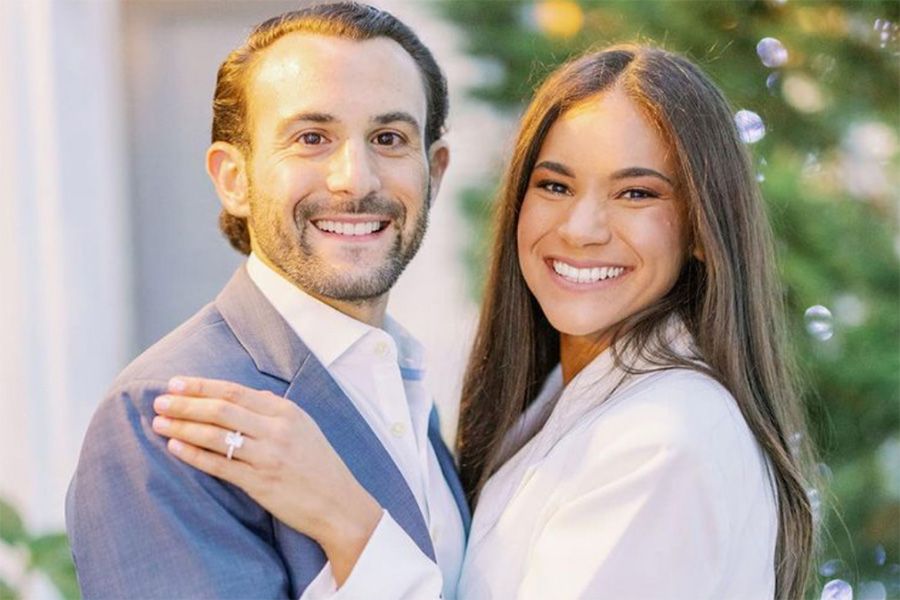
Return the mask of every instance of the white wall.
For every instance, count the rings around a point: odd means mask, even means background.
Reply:
[[[0,493],[16,502],[36,528],[62,525],[63,498],[92,408],[126,356],[132,323],[129,270],[131,250],[128,241],[119,73],[118,6],[113,2],[76,2],[61,0],[8,0],[0,3],[0,124],[0,280],[5,288],[0,301],[0,371],[3,389],[0,411]]]

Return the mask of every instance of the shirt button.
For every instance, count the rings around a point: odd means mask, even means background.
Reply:
[[[401,422],[395,422],[391,427],[391,432],[395,437],[399,437],[403,436],[406,430],[406,426]]]
[[[437,542],[439,541],[439,535],[440,533],[437,527],[433,526],[432,526],[430,530],[430,534],[432,541],[436,543]]]
[[[389,351],[388,344],[382,341],[375,344],[374,349],[375,354],[382,357],[386,355]]]

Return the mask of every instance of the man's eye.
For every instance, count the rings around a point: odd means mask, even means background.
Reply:
[[[302,142],[303,144],[310,145],[318,145],[324,143],[325,139],[323,135],[315,132],[308,132],[302,134],[298,137],[298,141]]]
[[[388,146],[397,146],[402,142],[402,138],[396,133],[392,132],[383,132],[376,135],[373,140],[377,145]]]

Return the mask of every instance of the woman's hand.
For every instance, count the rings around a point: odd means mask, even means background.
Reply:
[[[294,529],[315,539],[328,555],[338,586],[345,580],[381,518],[382,510],[375,499],[359,484],[310,416],[294,403],[269,392],[250,389],[231,382],[199,378],[177,377],[170,380],[167,394],[155,398],[154,407],[159,416],[154,418],[153,427],[156,432],[169,438],[168,449],[182,461],[209,474],[238,486],[268,511]],[[243,440],[229,460],[227,435],[240,432]]]

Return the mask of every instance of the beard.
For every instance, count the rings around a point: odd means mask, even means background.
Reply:
[[[250,203],[249,225],[259,249],[294,285],[313,295],[348,302],[361,303],[381,297],[391,289],[420,246],[427,228],[430,199],[430,184],[423,190],[426,199],[409,233],[405,233],[408,214],[405,204],[373,193],[357,200],[333,201],[307,199],[295,205],[292,222],[284,219],[279,211],[280,203],[273,199],[258,195],[251,183],[249,191]],[[337,213],[376,215],[390,221],[390,225],[396,232],[394,242],[385,254],[373,264],[365,265],[360,264],[349,270],[333,264],[317,253],[309,238],[313,221],[321,215]],[[362,262],[371,249],[349,247],[344,249],[345,259],[352,263]]]

